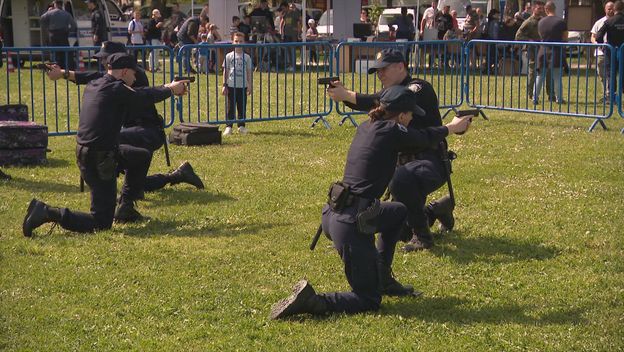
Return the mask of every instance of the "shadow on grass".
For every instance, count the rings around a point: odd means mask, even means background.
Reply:
[[[254,134],[252,135],[267,136],[290,136],[307,137],[311,137],[315,136],[313,133],[301,131],[283,130],[276,130],[274,131],[257,131],[251,132]]]
[[[146,193],[146,199],[141,202],[150,203],[154,205],[164,204],[171,205],[184,203],[185,204],[203,204],[217,202],[232,201],[236,199],[226,194],[220,193],[215,194],[202,190],[198,190],[185,186],[180,186],[176,187],[170,187],[152,192]]]
[[[152,218],[146,222],[119,227],[118,230],[128,236],[149,238],[161,236],[190,237],[210,236],[213,237],[230,237],[249,234],[255,234],[261,231],[281,226],[286,226],[290,224],[282,223],[235,223],[229,224],[225,223],[211,224],[204,224],[196,222],[169,220],[161,220]]]
[[[479,323],[510,323],[530,325],[556,325],[581,324],[586,322],[582,316],[584,312],[578,308],[562,308],[556,311],[545,313],[538,316],[530,316],[525,312],[529,308],[513,303],[508,303],[496,305],[485,305],[476,308],[472,302],[455,297],[423,297],[416,299],[407,299],[395,302],[383,303],[381,315],[394,315],[406,318],[414,318],[429,322],[446,323],[452,323],[461,325]]]
[[[26,191],[32,193],[48,192],[69,193],[79,193],[80,190],[79,185],[79,173],[76,173],[76,185],[71,185],[52,182],[43,179],[37,180],[26,179],[14,176],[12,176],[12,181],[3,183],[5,186],[14,188],[21,191]]]
[[[548,260],[557,256],[559,252],[555,247],[551,247],[538,243],[507,238],[503,238],[488,236],[466,236],[467,234],[461,231],[454,231],[436,240],[436,245],[431,249],[431,253],[439,257],[448,257],[455,262],[463,264],[475,262],[486,262],[494,264],[499,263],[508,263],[520,261],[537,260]]]

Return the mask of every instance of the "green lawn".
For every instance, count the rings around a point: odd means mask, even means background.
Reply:
[[[53,205],[88,210],[88,194],[79,194],[73,137],[51,137],[48,166],[4,168],[14,179],[0,182],[0,218],[5,224],[0,235],[0,350],[62,351],[67,350],[168,350],[219,351],[223,350],[458,351],[611,351],[624,350],[624,201],[624,136],[618,133],[624,122],[619,116],[607,120],[608,131],[585,132],[591,120],[489,111],[490,122],[477,118],[468,134],[450,138],[450,145],[460,155],[455,164],[454,182],[458,201],[456,231],[438,238],[436,247],[428,252],[407,254],[397,251],[394,272],[400,280],[425,292],[421,298],[385,298],[380,312],[353,316],[335,315],[324,318],[303,317],[282,323],[267,320],[271,305],[288,294],[293,283],[307,277],[318,291],[348,289],[339,258],[323,237],[314,253],[307,248],[319,221],[328,185],[342,175],[346,153],[355,129],[338,125],[340,118],[332,113],[329,119],[333,129],[309,128],[312,119],[248,124],[250,135],[226,137],[222,146],[198,147],[170,147],[174,166],[188,159],[207,185],[202,192],[183,185],[148,194],[138,210],[153,219],[143,224],[117,225],[109,231],[80,235],[57,229],[47,236],[49,225],[42,226],[33,240],[22,237],[21,224],[29,200],[35,196]],[[162,150],[156,154],[151,172],[167,172]]]

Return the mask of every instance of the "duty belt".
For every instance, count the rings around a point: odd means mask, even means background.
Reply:
[[[333,210],[338,211],[342,210],[349,207],[354,206],[359,210],[363,209],[369,206],[373,201],[373,199],[365,198],[352,193],[349,186],[341,182],[334,182],[330,187],[328,194],[328,203]]]

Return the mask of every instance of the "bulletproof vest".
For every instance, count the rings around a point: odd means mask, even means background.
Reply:
[[[178,31],[177,36],[178,36],[178,40],[183,43],[187,43],[191,42],[190,36],[188,34],[188,28],[190,23],[193,22],[199,27],[200,21],[198,17],[191,17],[184,22]]]

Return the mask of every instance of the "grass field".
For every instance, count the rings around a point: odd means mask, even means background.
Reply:
[[[585,132],[587,120],[491,112],[490,121],[476,120],[467,135],[450,138],[451,147],[459,153],[454,178],[458,200],[456,231],[439,238],[434,250],[413,254],[397,253],[395,272],[400,279],[426,292],[421,299],[385,298],[379,313],[319,318],[304,317],[283,323],[266,319],[272,304],[287,294],[295,280],[306,276],[319,291],[348,289],[338,257],[323,238],[314,253],[306,249],[318,222],[328,183],[340,178],[353,127],[337,127],[338,117],[330,117],[334,129],[309,128],[309,120],[250,124],[251,135],[227,138],[222,146],[194,148],[171,147],[174,164],[190,160],[208,187],[202,192],[181,185],[151,194],[139,205],[141,212],[153,218],[146,223],[114,227],[111,231],[79,235],[43,226],[32,240],[23,238],[20,225],[29,199],[36,196],[54,205],[88,210],[88,195],[78,193],[78,171],[74,164],[74,137],[52,137],[48,166],[5,168],[14,180],[1,182],[0,216],[5,224],[0,239],[0,348],[7,350],[373,350],[615,351],[624,349],[624,297],[623,203],[624,137],[617,132],[624,124],[618,119],[609,120],[610,131]],[[166,172],[162,150],[155,157],[152,172]]]
[[[312,119],[248,124],[250,135],[226,137],[222,146],[170,148],[174,166],[189,159],[207,187],[200,192],[188,186],[171,187],[145,196],[138,209],[152,219],[142,224],[115,225],[112,230],[80,235],[43,225],[32,240],[22,237],[21,225],[28,202],[35,196],[53,205],[87,211],[89,204],[88,194],[79,192],[74,137],[51,137],[49,162],[46,166],[2,168],[14,177],[12,181],[0,181],[0,218],[4,224],[0,233],[0,350],[63,351],[67,350],[310,351],[322,350],[343,351],[624,351],[624,180],[624,136],[619,133],[624,121],[616,115],[607,120],[608,131],[585,132],[592,120],[551,116],[488,111],[489,122],[477,118],[468,134],[448,139],[459,156],[454,165],[454,182],[458,201],[456,230],[437,239],[435,249],[421,253],[397,253],[394,270],[399,279],[425,292],[421,298],[385,298],[380,312],[352,316],[302,317],[284,322],[268,321],[270,306],[288,294],[293,283],[305,276],[319,292],[348,289],[339,258],[323,236],[315,252],[308,251],[309,241],[317,228],[328,185],[342,176],[346,153],[355,129],[350,126],[338,126],[340,118],[334,113],[328,117],[333,129],[309,128]],[[38,84],[33,104],[40,112],[51,93]],[[168,172],[162,150],[156,153],[150,172]],[[493,100],[501,99],[505,89],[496,85],[487,92]],[[311,96],[296,96],[286,109],[303,109],[299,102]],[[68,95],[73,103],[79,94],[72,90]]]

